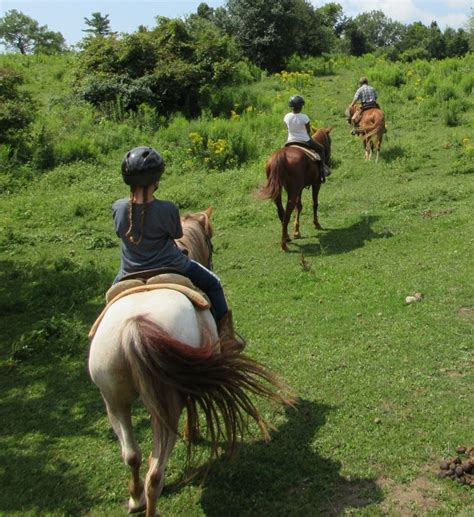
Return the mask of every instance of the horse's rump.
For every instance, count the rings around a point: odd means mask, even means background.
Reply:
[[[196,310],[186,296],[174,291],[162,290],[132,295],[117,301],[103,319],[91,344],[89,367],[92,378],[104,394],[109,392],[117,377],[122,378],[123,390],[137,392],[152,415],[164,424],[169,430],[176,432],[175,403],[177,397],[187,408],[189,428],[192,432],[199,428],[198,415],[200,410],[204,413],[211,442],[211,452],[215,456],[220,441],[228,442],[231,453],[247,427],[247,415],[256,420],[267,439],[267,427],[248,394],[259,395],[289,404],[290,399],[274,392],[275,386],[289,392],[284,384],[257,362],[234,350],[219,352],[216,325],[209,311]],[[132,386],[123,385],[130,376],[133,381]],[[104,367],[114,365],[110,372],[105,372]]]
[[[385,131],[385,117],[384,113],[381,109],[373,107],[366,110],[362,112],[362,117],[359,123],[359,128],[361,132],[361,137],[368,138],[376,134],[383,134]]]

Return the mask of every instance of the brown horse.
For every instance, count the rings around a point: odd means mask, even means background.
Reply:
[[[376,154],[375,162],[378,162],[379,155],[382,142],[383,136],[386,131],[385,124],[385,116],[383,111],[379,108],[374,107],[367,109],[362,112],[358,127],[355,131],[362,139],[366,160],[370,160],[375,148]],[[349,123],[352,123],[352,118],[358,107],[354,106],[349,106],[346,111],[346,116]]]
[[[319,223],[317,214],[318,204],[318,196],[323,176],[321,163],[312,161],[300,147],[288,146],[275,151],[268,160],[266,166],[267,183],[260,190],[260,197],[264,199],[272,199],[276,204],[278,216],[282,224],[281,251],[287,251],[287,244],[290,240],[288,233],[288,226],[292,212],[296,208],[294,235],[297,238],[301,236],[299,231],[300,223],[299,219],[302,209],[302,192],[305,187],[312,187],[313,211],[313,222],[316,229],[323,229]],[[329,134],[333,128],[320,128],[312,135],[312,139],[325,147],[326,158],[329,164],[331,142]],[[282,187],[287,191],[287,202],[285,210],[282,203]]]

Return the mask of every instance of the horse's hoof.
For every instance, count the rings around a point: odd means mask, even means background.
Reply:
[[[300,232],[295,233],[293,234],[293,238],[297,239],[301,238],[301,236]]]
[[[124,504],[128,507],[128,512],[129,514],[133,514],[143,512],[147,511],[146,510],[146,502],[145,497],[143,494],[143,499],[141,502],[137,503],[131,499],[129,501],[127,506],[127,503]]]
[[[282,243],[281,246],[281,251],[283,252],[287,252],[288,250],[287,246],[285,246],[287,245]]]
[[[142,513],[146,511],[146,503],[143,504],[139,506],[133,507],[128,506],[128,513],[131,514]]]
[[[315,225],[315,229],[318,230],[324,230],[324,228],[318,223],[316,224]]]

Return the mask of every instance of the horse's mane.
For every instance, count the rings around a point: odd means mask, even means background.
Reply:
[[[210,250],[209,245],[209,241],[212,237],[213,231],[208,212],[187,213],[182,216],[181,220],[183,231],[183,236],[177,241],[179,246],[187,249],[189,253],[190,258],[199,262],[206,266],[209,262],[209,256]]]

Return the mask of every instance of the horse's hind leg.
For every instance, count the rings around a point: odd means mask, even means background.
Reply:
[[[281,193],[276,197],[275,202],[275,204],[277,208],[277,213],[280,221],[283,222],[284,216],[284,210],[282,202]]]
[[[383,133],[377,136],[376,147],[376,155],[375,162],[378,163],[378,162],[380,151],[383,135]]]
[[[156,417],[152,417],[153,442],[152,451],[150,455],[149,468],[146,478],[145,486],[146,496],[146,517],[155,517],[156,512],[157,500],[161,493],[164,485],[165,477],[165,471],[168,460],[176,441],[177,436],[174,431],[158,421]],[[179,400],[178,396],[170,396],[169,407],[171,408],[169,418],[169,423],[171,428],[177,428],[183,405]]]
[[[296,204],[297,196],[295,195],[288,195],[288,198],[285,211],[284,216],[282,223],[281,248],[282,251],[287,251],[287,244],[290,240],[288,233],[288,226],[291,216]]]
[[[295,210],[295,218],[294,231],[293,235],[296,239],[301,237],[300,230],[300,215],[302,211],[302,209],[301,194],[299,195],[297,199]]]
[[[141,452],[134,436],[131,419],[131,407],[129,403],[119,404],[113,404],[106,400],[106,407],[110,422],[120,442],[123,461],[130,467],[132,476],[129,483],[129,493],[130,497],[128,505],[129,514],[145,510],[145,498],[143,484],[140,478]]]

